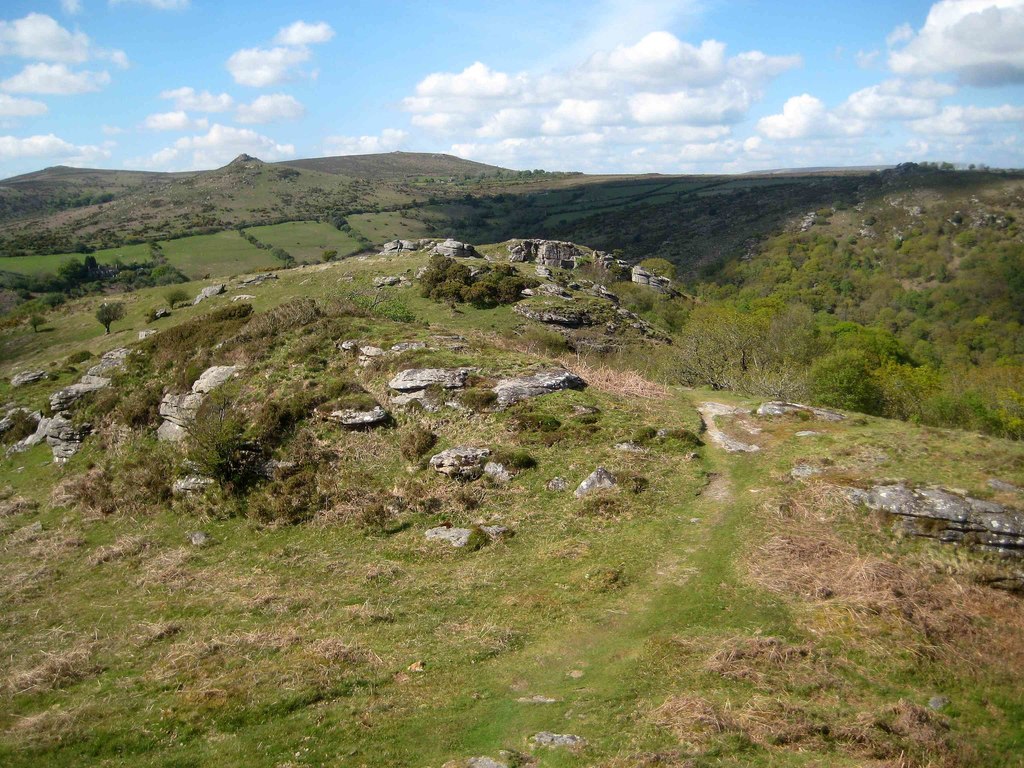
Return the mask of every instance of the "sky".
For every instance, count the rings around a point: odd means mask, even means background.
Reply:
[[[172,171],[217,168],[244,152],[266,160],[397,151],[442,152],[511,168],[616,173],[721,173],[797,167],[871,165],[925,160],[1024,168],[1024,0],[878,0],[838,3],[797,0],[540,0],[264,2],[229,0],[5,0],[0,11],[0,179],[54,165]]]

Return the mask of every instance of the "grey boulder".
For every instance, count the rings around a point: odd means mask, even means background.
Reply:
[[[618,484],[613,474],[603,467],[598,467],[578,486],[574,493],[577,498],[582,498],[587,495],[596,491],[612,489]]]
[[[222,283],[208,286],[202,289],[198,295],[193,300],[193,306],[198,304],[207,299],[224,293],[226,290],[226,285]]]
[[[432,386],[438,386],[445,389],[458,389],[464,387],[471,369],[465,368],[415,368],[401,371],[389,381],[389,388],[402,392],[408,392],[422,390]]]
[[[567,389],[582,390],[587,386],[585,381],[578,376],[563,369],[557,369],[540,372],[532,375],[502,380],[493,389],[496,395],[499,407],[506,407],[523,400]]]
[[[782,401],[771,401],[761,405],[757,410],[758,416],[780,416],[802,413],[817,419],[833,422],[845,420],[845,415],[833,410]]]
[[[479,478],[483,471],[483,464],[490,453],[490,449],[468,446],[458,446],[443,451],[431,457],[430,464],[437,472],[444,474],[455,479],[466,480],[471,480]]]
[[[31,371],[24,371],[13,376],[10,381],[11,387],[19,387],[39,381],[47,377],[47,373],[45,370],[35,370]]]

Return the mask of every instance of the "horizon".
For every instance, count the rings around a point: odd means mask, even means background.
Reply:
[[[803,0],[774,4],[769,15],[748,0],[654,0],[638,8],[619,0],[605,0],[596,6],[526,2],[500,9],[458,0],[427,9],[397,1],[341,10],[320,1],[268,7],[253,15],[233,2],[211,7],[187,0],[14,2],[0,19],[0,179],[61,165],[109,170],[192,171],[221,167],[242,152],[270,162],[399,151],[448,155],[516,170],[541,169],[599,174],[735,174],[816,168],[874,167],[926,161],[1008,168],[1022,167],[1024,55],[1015,43],[1024,28],[1024,0],[952,0],[879,3],[824,9]]]

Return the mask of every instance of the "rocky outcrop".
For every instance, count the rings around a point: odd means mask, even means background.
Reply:
[[[419,250],[419,245],[418,241],[414,241],[397,239],[387,242],[382,246],[381,255],[397,255],[406,252],[411,252]]]
[[[192,302],[193,306],[198,304],[207,299],[225,293],[226,289],[225,284],[213,284],[202,289]]]
[[[254,287],[270,280],[277,280],[278,278],[277,274],[268,272],[269,273],[262,273],[243,279],[237,284],[239,288],[243,288]]]
[[[11,387],[18,387],[37,382],[47,377],[47,372],[44,370],[33,370],[19,373],[13,376],[10,380]]]
[[[514,241],[508,245],[509,261],[514,262],[534,262],[541,266],[549,268],[574,269],[586,255],[584,250],[579,246],[571,242],[533,239]]]
[[[569,328],[577,328],[594,325],[598,322],[584,309],[569,305],[561,306],[543,306],[524,304],[516,304],[513,311],[518,315],[537,322]]]
[[[131,352],[129,348],[121,347],[106,352],[102,354],[99,362],[88,369],[87,376],[104,377],[108,376],[114,372],[123,368],[124,364]]]
[[[482,475],[484,462],[490,454],[490,449],[467,446],[458,446],[446,450],[431,457],[430,464],[433,469],[452,478],[462,480],[473,480],[478,478]]]
[[[153,319],[155,320],[165,318],[171,316],[171,310],[165,307],[161,307],[156,309],[153,313]]]
[[[587,742],[584,738],[576,735],[568,734],[560,734],[545,731],[538,733],[531,737],[531,741],[538,746],[549,747],[560,747],[574,749],[580,749],[586,746]]]
[[[466,258],[478,256],[476,249],[472,245],[449,238],[449,239],[435,245],[431,250],[432,254],[440,255],[452,258]]]
[[[389,381],[389,388],[402,392],[410,392],[423,390],[428,387],[435,386],[447,389],[459,389],[465,387],[467,378],[472,369],[466,368],[414,368],[401,371]]]
[[[557,369],[535,373],[536,374],[499,381],[493,390],[497,396],[498,407],[506,407],[523,400],[548,394],[568,389],[581,390],[587,386],[585,381],[578,376],[563,369]]]
[[[845,415],[833,410],[780,401],[773,401],[762,404],[757,410],[757,415],[771,417],[795,414],[804,414],[816,419],[833,422],[845,420]]]
[[[205,489],[214,484],[215,481],[211,478],[198,475],[188,475],[174,481],[171,490],[173,495],[186,495],[203,492]]]
[[[205,371],[192,386],[190,392],[183,394],[165,394],[159,407],[159,414],[164,420],[157,432],[158,440],[174,442],[182,440],[186,435],[188,426],[192,423],[206,395],[225,383],[237,373],[237,366],[213,366]]]
[[[596,491],[613,489],[617,484],[617,480],[613,474],[603,467],[598,467],[595,471],[588,476],[577,488],[573,494],[578,498],[582,498]]]
[[[854,502],[863,504],[870,509],[884,512],[894,516],[903,533],[937,539],[944,542],[957,543],[1001,554],[1024,557],[1024,512],[1000,504],[963,495],[941,488],[912,488],[902,483],[875,486],[869,489],[848,489],[848,495]]]
[[[445,542],[454,547],[459,548],[465,547],[473,541],[475,533],[478,544],[484,544],[511,535],[511,531],[506,526],[496,525],[480,525],[469,528],[453,527],[449,523],[426,530],[424,535],[428,540]]]
[[[325,418],[332,420],[349,429],[362,429],[376,427],[386,424],[390,419],[390,415],[382,406],[378,405],[368,409],[357,409],[353,408],[332,410],[323,414]]]
[[[110,382],[109,378],[86,375],[78,382],[51,394],[50,401],[51,409],[55,412],[62,412],[67,410],[84,395],[94,392],[109,386]]]
[[[631,272],[631,281],[636,284],[648,287],[660,293],[671,294],[675,293],[673,288],[671,279],[657,275],[639,266],[633,266]]]
[[[153,329],[143,329],[138,332],[138,339],[141,341],[146,339],[156,334],[158,332]]]
[[[38,412],[31,412],[23,408],[10,410],[2,421],[0,419],[0,425],[7,424],[0,431],[0,435],[14,424],[12,417],[16,410],[24,413],[37,424],[34,433],[23,438],[7,448],[6,454],[7,456],[26,451],[45,440],[51,419],[44,417]]]
[[[52,451],[55,462],[60,463],[65,462],[77,453],[82,443],[91,430],[91,426],[87,424],[75,425],[67,414],[59,413],[52,419],[48,420],[45,431],[45,439]]]

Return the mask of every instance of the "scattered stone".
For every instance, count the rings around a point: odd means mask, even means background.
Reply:
[[[587,743],[585,739],[579,736],[570,734],[559,734],[545,731],[536,734],[530,739],[535,745],[546,747],[561,748],[561,747],[578,749],[586,746]]]
[[[226,290],[226,285],[222,283],[205,287],[200,292],[193,300],[193,306],[197,305],[207,299],[224,293]]]
[[[482,533],[490,542],[511,534],[507,527],[498,525],[483,525],[471,528],[454,527],[447,523],[427,530],[424,535],[428,540],[445,542],[456,548],[466,547],[472,540],[474,533]]]
[[[403,287],[407,287],[412,284],[404,277],[400,276],[380,276],[373,279],[373,285],[377,288],[398,286]]]
[[[187,539],[192,546],[199,547],[206,546],[210,541],[210,537],[205,532],[199,531],[193,531],[188,534]]]
[[[501,538],[512,536],[512,531],[507,526],[497,525],[480,525],[479,529],[485,533],[491,541],[495,541]]]
[[[569,484],[565,478],[559,477],[553,477],[546,485],[547,490],[553,492],[563,492],[569,489]]]
[[[1001,492],[1022,492],[1022,488],[1007,482],[994,478],[990,478],[987,482],[988,487]]]
[[[486,463],[484,467],[483,472],[496,482],[501,483],[506,483],[512,481],[513,474],[501,463],[491,461]]]
[[[143,329],[138,332],[138,338],[140,341],[148,338],[152,336],[158,332],[153,329]]]
[[[201,492],[214,483],[212,478],[205,477],[198,475],[190,475],[176,480],[172,483],[172,495],[184,495]]]
[[[171,309],[164,307],[160,307],[154,311],[153,315],[154,319],[160,319],[171,316]]]
[[[820,432],[811,430],[804,430],[804,431],[795,432],[795,436],[800,438],[809,437],[819,436],[825,434]]]
[[[937,539],[943,542],[961,544],[1005,555],[1024,556],[1024,513],[997,503],[974,498],[941,488],[911,488],[902,483],[876,486],[867,490],[847,489],[848,496],[856,503],[862,503],[870,509],[882,511],[895,516],[902,532],[911,535]]]
[[[486,756],[474,757],[470,758],[465,761],[465,768],[510,768],[508,763],[498,761]]]
[[[237,294],[231,298],[231,302],[247,301],[257,298],[253,295],[249,294]]]
[[[578,376],[563,369],[556,369],[525,376],[499,381],[493,390],[497,396],[498,407],[505,407],[529,398],[540,396],[567,389],[582,390],[587,386],[585,381]]]
[[[516,699],[518,703],[531,704],[548,704],[557,703],[559,699],[547,696],[539,695],[535,695]]]
[[[845,415],[833,410],[780,401],[771,401],[761,405],[757,410],[758,416],[780,416],[803,413],[821,420],[835,422],[845,420]]]
[[[434,246],[431,253],[452,258],[465,258],[474,257],[478,255],[477,251],[472,245],[449,238],[444,241]]]
[[[110,350],[102,354],[99,362],[94,365],[87,370],[87,376],[100,377],[104,377],[115,371],[123,368],[124,364],[131,352],[128,348],[122,347]]]
[[[37,382],[47,377],[47,372],[44,370],[34,370],[19,373],[12,377],[10,381],[11,387],[18,387]]]
[[[213,366],[204,371],[192,386],[192,392],[200,394],[207,394],[222,385],[235,376],[238,368],[233,366]]]
[[[615,444],[612,448],[618,451],[629,453],[643,453],[645,450],[642,445],[633,441],[626,441]]]
[[[353,352],[357,350],[359,346],[359,342],[352,340],[348,340],[341,342],[338,346],[342,351]]]
[[[446,389],[459,389],[465,387],[466,381],[471,369],[467,368],[414,368],[401,371],[390,380],[388,386],[392,389],[402,392],[408,392],[422,390],[433,385]]]
[[[254,287],[270,280],[278,280],[278,275],[269,271],[265,273],[260,273],[248,278],[242,280],[238,283],[238,287]]]
[[[801,463],[794,466],[790,473],[791,477],[798,480],[803,480],[821,474],[822,470],[819,468],[805,463]]]
[[[474,480],[481,476],[485,459],[490,455],[490,449],[467,446],[458,446],[443,451],[431,457],[430,464],[436,471],[456,479],[465,480]]]
[[[616,478],[607,470],[603,467],[598,467],[595,471],[588,476],[578,487],[573,494],[579,499],[595,491],[613,489],[617,484]]]
[[[385,351],[379,347],[369,345],[359,346],[359,356],[357,361],[360,366],[365,366],[373,359],[384,355]]]
[[[410,351],[423,350],[428,348],[426,342],[412,341],[408,342],[401,342],[397,343],[391,347],[390,352],[398,354]]]
[[[697,524],[701,522],[702,522],[702,518],[697,517],[693,517],[688,520],[692,524]]]
[[[387,422],[390,418],[390,414],[382,407],[378,405],[369,410],[355,409],[345,409],[335,410],[325,414],[326,417],[337,422],[346,428],[355,429],[379,426]]]
[[[931,697],[928,702],[928,707],[933,710],[940,710],[946,707],[950,702],[948,697],[937,695]]]

